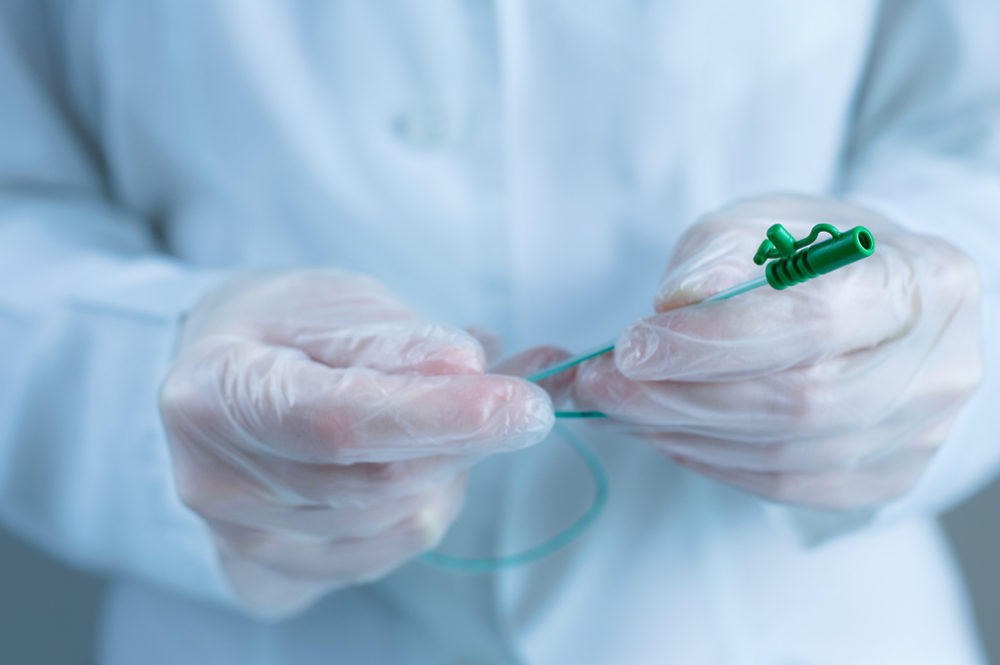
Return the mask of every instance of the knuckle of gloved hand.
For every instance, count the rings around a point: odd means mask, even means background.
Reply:
[[[375,295],[389,297],[393,300],[395,299],[388,287],[379,280],[369,275],[362,273],[354,273],[343,271],[331,271],[328,269],[322,274],[328,279],[332,279],[343,285],[347,289],[349,287],[358,291],[363,291]]]
[[[254,294],[259,301],[286,308],[290,306],[315,306],[321,303],[329,307],[343,305],[346,313],[350,312],[352,316],[378,313],[398,315],[413,314],[382,282],[368,275],[329,268],[314,268],[278,274],[257,288]]]
[[[933,452],[919,451],[913,451],[900,469],[893,473],[886,474],[884,481],[880,482],[881,486],[874,493],[874,499],[871,503],[880,503],[900,498],[910,492],[920,481],[934,454]]]
[[[892,389],[890,381],[886,380],[884,389],[879,389],[870,384],[861,393],[857,392],[857,387],[840,385],[831,388],[829,404],[826,410],[828,417],[826,424],[835,426],[839,429],[854,432],[869,431],[883,423],[898,410],[900,394]],[[869,377],[869,382],[879,382],[878,374]]]
[[[755,489],[756,493],[774,502],[792,504],[797,504],[807,500],[808,495],[803,496],[802,486],[797,474],[778,471],[760,473],[758,485]]]
[[[830,422],[830,410],[831,398],[830,391],[824,383],[815,379],[812,372],[802,369],[786,372],[779,383],[769,389],[771,410],[787,423],[791,432],[805,432],[821,430]]]
[[[387,496],[397,496],[407,493],[412,485],[412,463],[404,460],[399,462],[375,463],[361,463],[356,466],[366,482]]]
[[[787,370],[777,375],[765,386],[768,408],[779,417],[789,429],[789,433],[824,436],[837,432],[850,432],[876,426],[890,414],[898,396],[891,390],[878,390],[869,382],[879,380],[875,374],[867,382],[843,376],[838,366],[831,367],[828,363],[820,362]]]
[[[799,458],[796,446],[792,443],[785,441],[771,441],[769,442],[742,442],[748,452],[749,456],[753,463],[747,467],[756,471],[775,471],[787,468],[792,465],[797,463]]]
[[[359,454],[366,448],[366,435],[358,431],[361,424],[355,411],[348,407],[332,406],[315,425],[317,435],[315,445],[316,449],[312,456],[314,461],[337,465],[351,465],[359,462]]]
[[[842,295],[836,293],[837,284],[824,283],[818,281],[801,285],[800,290],[790,293],[789,325],[798,327],[807,326],[817,334],[817,347],[822,348],[823,344],[835,340],[842,339],[844,327],[857,324],[853,317],[844,317],[842,307],[838,308]]]
[[[865,464],[868,460],[877,459],[885,455],[898,441],[883,432],[874,432],[867,428],[849,435],[835,438],[824,444],[825,458],[828,462],[828,467],[832,469],[849,469]]]
[[[756,449],[760,469],[766,471],[770,470],[775,472],[806,467],[814,467],[824,463],[824,450],[808,441],[798,440],[784,440],[764,445],[759,445]]]
[[[555,346],[543,345],[528,350],[516,356],[509,358],[506,363],[498,363],[497,367],[503,373],[508,373],[519,376],[527,375],[567,358],[571,355],[565,350]],[[575,367],[559,374],[565,374],[576,369]]]
[[[890,248],[900,256],[900,262],[913,265],[913,269],[920,277],[920,285],[923,290],[939,295],[949,301],[957,299],[965,299],[977,301],[981,295],[981,275],[977,264],[971,256],[953,244],[940,237],[914,234],[901,234],[892,241],[900,246]],[[919,264],[912,258],[906,257],[919,257]]]
[[[361,508],[369,506],[372,502],[366,494],[353,487],[345,487],[342,483],[334,481],[324,481],[313,479],[303,479],[297,482],[289,483],[292,492],[306,502],[319,506],[324,506],[337,509],[346,507]]]
[[[916,487],[923,475],[923,470],[919,470],[902,476],[896,481],[895,485],[889,493],[881,499],[880,503],[903,497]]]
[[[800,461],[807,471],[813,472],[820,471],[826,471],[851,468],[869,457],[883,453],[886,447],[886,443],[878,438],[870,436],[865,433],[835,437],[811,441],[803,442],[799,445]]]
[[[975,261],[967,254],[945,242],[948,249],[948,259],[941,275],[941,282],[944,289],[950,296],[967,300],[973,302],[977,302],[981,299],[982,287],[981,274]]]
[[[855,482],[850,474],[835,472],[806,474],[795,473],[783,474],[776,480],[773,495],[769,498],[783,504],[830,511],[846,510],[863,506],[869,500],[853,489]]]
[[[268,559],[269,552],[274,549],[276,537],[270,533],[233,524],[214,518],[208,517],[204,519],[211,529],[215,545],[223,554],[236,558],[257,561],[263,563]]]
[[[363,562],[356,563],[338,572],[336,577],[350,584],[366,584],[378,581],[386,576],[399,567],[418,556],[425,549],[415,543],[375,553],[369,558]]]
[[[182,504],[197,514],[204,517],[210,513],[214,498],[214,493],[203,484],[193,481],[183,469],[175,469],[175,485],[178,497]]]
[[[737,261],[731,261],[727,256],[711,259],[710,265],[679,270],[664,277],[654,297],[654,307],[657,312],[665,312],[678,309],[695,303],[717,292],[748,279],[749,275],[746,267]]]
[[[754,251],[759,243],[753,228],[723,220],[714,219],[694,225],[679,240],[661,278],[657,298],[659,302],[677,298],[675,291],[695,293],[704,297],[706,288],[721,289],[747,278],[753,266],[748,266],[744,256]]]
[[[355,273],[334,268],[320,267],[312,267],[277,274],[270,282],[293,292],[309,291],[316,287],[325,288],[333,285],[346,289],[352,288],[360,290],[378,290],[384,288],[381,283],[369,276],[359,273]]]
[[[408,341],[397,352],[401,359],[401,365],[417,369],[423,374],[481,373],[485,368],[485,354],[479,342],[471,335],[461,330],[434,322],[427,322],[415,331],[414,339]]]
[[[178,414],[188,412],[195,409],[205,401],[198,399],[198,392],[185,367],[182,363],[176,361],[161,385],[159,395],[159,410],[168,427],[173,423]]]
[[[520,435],[540,428],[549,429],[553,420],[551,400],[541,387],[518,379],[503,379],[492,381],[493,386],[485,390],[481,395],[473,397],[461,414],[467,431],[475,432],[484,437],[491,438],[513,436],[512,442],[521,439]]]
[[[304,551],[290,552],[267,556],[265,563],[292,579],[303,580],[322,580],[326,582],[353,584],[367,583],[380,579],[393,570],[416,556],[425,548],[420,538],[421,529],[416,518],[407,518],[389,530],[360,541],[322,543],[313,545]]]
[[[316,556],[317,545],[313,544],[306,546],[300,543],[280,542],[282,543],[271,543],[250,553],[244,557],[292,581],[299,582],[352,582],[351,575],[352,570],[349,564],[338,557],[335,547],[331,547],[328,556]]]
[[[977,392],[985,375],[985,366],[981,339],[963,339],[961,348],[954,351],[947,359],[947,365],[940,363],[936,372],[922,380],[924,385],[935,387],[938,404],[951,407],[942,414],[941,419],[950,418],[955,409],[960,408]]]
[[[750,223],[739,215],[734,213],[727,207],[707,214],[697,219],[695,223],[685,231],[678,243],[680,247],[688,247],[704,248],[714,245],[742,245],[748,243],[759,245],[760,230],[756,224]]]
[[[971,398],[974,393],[978,390],[985,376],[985,364],[981,344],[973,344],[973,351],[970,355],[969,359],[962,370],[962,374],[965,379],[964,384],[957,392],[957,401],[963,404]]]
[[[367,509],[397,498],[411,494],[419,487],[418,481],[396,466],[400,463],[358,462],[347,466],[337,465],[323,465],[327,469],[336,467],[338,474],[332,479],[325,479],[321,477],[310,478],[295,485],[295,492],[307,501],[320,505],[336,509]],[[356,476],[348,478],[339,473],[347,469]]]
[[[614,396],[619,392],[611,386],[617,379],[606,369],[602,369],[598,363],[587,363],[578,367],[576,379],[571,389],[573,400],[579,407],[587,409],[592,408],[599,410],[606,410],[614,404]]]
[[[370,570],[378,567],[378,549],[374,546],[368,556],[358,554],[357,549],[365,547],[365,543],[356,541],[345,544],[338,541],[295,540],[279,535],[268,535],[255,540],[251,538],[225,538],[223,546],[227,555],[252,562],[290,581],[299,582],[317,582],[343,584],[360,582]]]
[[[912,459],[916,460],[915,464],[921,469],[929,465],[947,441],[951,428],[951,421],[940,427],[931,427],[924,432],[913,437],[907,444],[908,454]]]
[[[162,422],[169,438],[182,438],[195,439],[200,437],[203,432],[212,431],[220,418],[218,403],[207,394],[207,387],[197,377],[197,365],[201,360],[196,358],[193,362],[180,358],[168,374],[160,388],[159,399],[159,410]]]

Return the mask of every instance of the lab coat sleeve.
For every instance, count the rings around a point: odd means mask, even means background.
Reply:
[[[983,336],[985,347],[985,378],[954,431],[919,484],[903,498],[879,510],[840,515],[795,511],[794,521],[808,540],[821,540],[862,524],[880,524],[915,515],[934,515],[957,503],[991,479],[1000,465],[1000,416],[1000,245],[1000,3],[960,0],[944,3],[896,0],[884,3],[873,34],[868,65],[857,92],[844,159],[840,195],[876,210],[917,232],[942,236],[971,256],[979,267],[983,288]]]
[[[0,519],[4,526],[61,559],[87,568],[143,578],[195,595],[229,600],[205,528],[178,500],[172,482],[169,456],[158,414],[158,389],[171,358],[181,314],[221,275],[190,269],[158,251],[150,223],[110,201],[95,156],[60,90],[58,70],[40,3],[7,2],[0,5],[0,363]]]

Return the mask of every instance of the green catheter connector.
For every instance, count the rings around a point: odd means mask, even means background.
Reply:
[[[875,251],[874,237],[867,228],[859,225],[843,233],[829,223],[821,223],[814,226],[805,238],[798,240],[781,224],[774,224],[766,231],[766,236],[753,258],[754,263],[761,265],[770,260],[766,267],[764,276],[742,283],[708,297],[694,304],[710,303],[727,299],[766,285],[779,291],[870,256]],[[527,377],[529,381],[537,382],[614,349],[613,340],[543,369]],[[561,412],[556,412],[557,417],[592,418],[605,416],[599,412]],[[830,235],[829,239],[817,243],[818,235],[825,232]]]
[[[765,267],[765,276],[768,284],[778,291],[829,272],[869,256],[874,252],[874,238],[866,227],[859,226],[842,233],[830,224],[823,223],[815,225],[807,237],[798,241],[780,224],[771,225],[764,240],[753,258],[755,264],[762,265],[769,259],[774,259]],[[831,237],[827,240],[814,244],[821,232],[827,232]]]

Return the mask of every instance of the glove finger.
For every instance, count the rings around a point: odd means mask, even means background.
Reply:
[[[214,349],[204,345],[184,357],[175,368],[180,379],[168,379],[161,394],[161,412],[168,430],[177,438],[211,442],[224,441],[241,448],[278,455],[303,462],[329,463],[384,462],[453,453],[480,455],[518,449],[542,441],[554,423],[551,400],[542,388],[518,378],[495,375],[462,375],[446,376],[390,375],[367,369],[333,369],[313,362],[296,350],[267,347],[251,342],[228,342]]]
[[[179,440],[171,449],[174,467],[174,477],[180,499],[196,512],[201,513],[202,507],[220,498],[226,501],[238,496],[256,497],[260,500],[291,508],[305,505],[360,509],[385,501],[413,495],[470,467],[477,459],[467,455],[440,455],[397,462],[344,464],[306,464],[274,455],[263,454],[232,447],[211,447]]]
[[[770,472],[721,467],[674,455],[669,455],[677,464],[720,482],[776,502],[827,510],[842,510],[877,505],[900,496],[915,484],[927,467],[933,455],[925,446],[904,448],[871,464],[855,468],[813,473],[803,472]]]
[[[276,535],[301,536],[325,540],[371,538],[390,529],[418,511],[418,507],[425,504],[441,490],[433,485],[421,492],[410,496],[384,499],[364,507],[341,507],[333,508],[319,504],[289,506],[262,500],[260,496],[243,491],[215,497],[211,503],[200,507],[198,514],[211,523],[241,526],[263,530]]]
[[[293,580],[320,582],[333,585],[362,583],[376,579],[437,543],[460,510],[466,482],[464,475],[438,489],[424,505],[396,524],[373,536],[361,538],[320,539],[282,534],[230,524],[212,524],[221,549],[229,556],[258,563]]]
[[[386,462],[443,454],[463,454],[477,456],[520,449],[544,440],[554,423],[551,400],[541,388],[518,378],[495,375],[462,375],[447,377],[390,376],[342,369],[339,381],[327,391],[324,412],[315,414],[319,433],[325,434],[326,444],[320,453],[333,462]]]
[[[465,331],[474,337],[480,344],[484,351],[487,367],[491,366],[502,358],[503,352],[503,342],[500,336],[488,328],[481,326],[466,326]]]
[[[481,458],[471,455],[437,455],[393,462],[362,462],[351,464],[308,464],[272,456],[258,456],[254,465],[272,486],[287,488],[280,490],[287,505],[311,503],[337,508],[363,508],[389,500],[412,496],[467,469]],[[239,451],[241,455],[250,455],[244,451]]]
[[[303,535],[326,539],[370,536],[385,530],[414,512],[416,506],[426,503],[429,494],[464,470],[456,468],[446,475],[440,468],[432,476],[425,470],[422,487],[411,487],[403,494],[396,488],[404,482],[412,486],[412,474],[407,463],[376,465],[364,464],[344,466],[323,465],[334,470],[333,477],[326,480],[323,489],[334,498],[331,503],[303,501],[301,489],[275,484],[264,474],[273,473],[273,464],[251,462],[244,453],[237,458],[221,459],[220,451],[186,446],[183,451],[176,451],[176,481],[181,499],[188,507],[207,520],[282,533]],[[303,470],[319,475],[310,465],[297,465],[295,482],[301,486]],[[379,472],[369,471],[372,466],[381,467]],[[441,460],[433,460],[441,467]]]
[[[812,472],[851,467],[883,444],[875,438],[861,435],[759,443],[749,443],[745,441],[669,432],[645,432],[641,431],[629,432],[644,440],[670,457],[676,457],[719,468],[764,472],[789,472],[793,471]]]
[[[549,346],[539,346],[527,350],[502,360],[489,368],[490,373],[518,376],[526,376],[570,357],[570,353],[560,348]],[[542,380],[536,383],[550,394],[554,404],[560,404],[568,395],[575,377],[576,367],[572,367],[564,371]]]
[[[763,270],[751,261],[770,223],[765,220],[735,224],[730,221],[709,219],[701,221],[688,229],[678,241],[666,270],[661,280],[654,298],[654,311],[663,312],[694,304],[715,293],[761,275]]]
[[[305,580],[294,580],[262,564],[233,554],[223,538],[213,534],[221,569],[229,585],[244,607],[260,618],[269,619],[285,618],[310,606],[329,592],[345,586],[346,582],[332,583],[327,581]]]
[[[675,456],[720,468],[765,472],[818,472],[850,469],[867,463],[894,450],[900,440],[907,440],[918,432],[928,427],[933,418],[928,416],[915,421],[894,418],[874,428],[833,436],[799,437],[792,440],[784,439],[771,442],[748,443],[742,440],[726,439],[682,433],[635,430],[628,433],[646,441],[669,456]]]
[[[581,365],[573,387],[574,401],[582,409],[603,411],[621,423],[644,426],[657,431],[675,432],[758,443],[770,443],[786,440],[790,431],[800,438],[837,436],[876,426],[895,412],[899,395],[912,378],[913,370],[893,372],[882,384],[873,383],[873,373],[886,367],[886,355],[880,349],[839,357],[820,364],[796,368],[748,380],[727,382],[665,381],[633,381],[618,371],[612,358],[600,357]],[[951,394],[949,389],[931,391],[920,397],[928,405],[934,405]]]
[[[334,368],[363,367],[387,373],[416,373],[431,375],[482,373],[486,365],[484,350],[477,339],[466,331],[422,319],[366,323],[333,330],[318,324],[313,327],[300,327],[288,333],[279,343],[302,350],[315,361]]]
[[[805,433],[807,425],[819,425],[820,432],[827,423],[808,423],[804,414],[797,410],[801,407],[790,399],[798,394],[783,395],[780,391],[786,389],[779,377],[771,376],[749,381],[720,383],[659,381],[655,382],[633,381],[618,372],[613,357],[601,356],[581,365],[573,389],[574,402],[579,409],[600,411],[609,415],[616,423],[646,427],[654,431],[677,432],[724,439],[735,438],[756,443],[769,443],[780,439],[793,423],[798,432]],[[818,394],[814,388],[810,394]]]
[[[914,274],[906,262],[888,247],[866,260],[780,293],[765,287],[728,300],[670,310],[636,322],[623,333],[616,344],[615,357],[621,372],[634,380],[727,381],[757,377],[874,346],[904,336],[915,323],[919,310]]]
[[[175,481],[181,500],[198,513],[208,512],[202,508],[216,501],[263,501],[288,508],[311,507],[362,509],[385,502],[412,496],[469,468],[478,458],[467,455],[441,455],[397,462],[342,464],[307,464],[273,455],[257,453],[234,447],[211,447],[179,440],[171,448],[175,472]]]

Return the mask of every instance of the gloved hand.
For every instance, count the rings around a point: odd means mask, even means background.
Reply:
[[[462,500],[467,466],[489,454],[520,449],[543,440],[554,423],[552,403],[543,388],[518,378],[484,374],[484,351],[474,335],[429,321],[402,304],[374,279],[331,271],[310,271],[250,278],[225,285],[202,300],[184,324],[180,352],[161,390],[161,413],[170,447],[180,496],[211,527],[224,571],[238,597],[259,614],[280,615],[300,608],[330,589],[378,578],[435,544],[455,517]],[[558,349],[535,349],[505,363],[507,372],[529,371],[565,357]]]
[[[654,300],[656,314],[633,323],[619,338],[615,352],[581,365],[573,392],[580,408],[601,410],[613,416],[609,424],[643,437],[682,465],[717,480],[776,501],[824,509],[841,509],[876,505],[901,495],[918,479],[948,435],[957,414],[977,386],[982,372],[978,276],[972,260],[942,239],[910,233],[873,212],[834,200],[803,197],[768,197],[741,202],[709,215],[691,227],[678,243]],[[871,229],[877,246],[873,257],[780,292],[766,286],[723,302],[685,306],[763,273],[750,261],[770,224],[782,223],[799,239],[818,222],[829,222],[843,230],[861,224]]]

